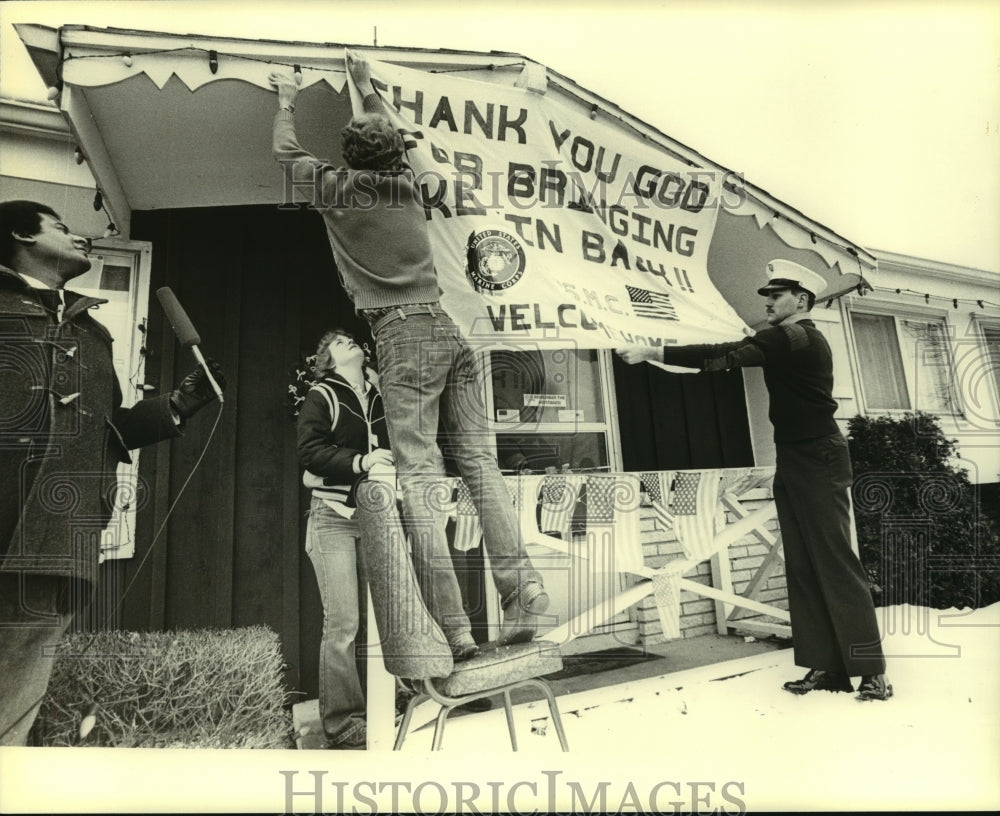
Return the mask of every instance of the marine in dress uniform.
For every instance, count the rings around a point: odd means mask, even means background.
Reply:
[[[788,594],[796,664],[810,669],[803,679],[785,683],[784,689],[801,695],[813,690],[854,691],[850,677],[861,676],[858,698],[887,700],[893,693],[885,678],[885,659],[866,574],[851,546],[849,489],[853,478],[848,446],[834,418],[837,404],[832,396],[833,366],[830,346],[809,317],[816,297],[827,288],[822,276],[796,263],[778,258],[767,264],[767,283],[757,290],[765,299],[768,327],[752,336],[732,343],[670,347],[638,347],[619,350],[619,355],[629,363],[651,360],[712,372],[750,366],[761,367],[769,397],[769,417],[775,433],[776,469],[773,487],[785,557]]]

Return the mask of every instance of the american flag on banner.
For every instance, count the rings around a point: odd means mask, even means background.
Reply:
[[[456,520],[454,541],[453,545],[456,550],[466,552],[479,546],[482,535],[482,531],[478,515],[468,487],[463,480],[459,479],[457,485]]]
[[[626,286],[633,310],[637,316],[654,319],[671,320],[679,320],[676,311],[671,302],[669,294],[652,291],[630,286]]]
[[[686,471],[676,473],[673,487],[672,512],[675,532],[688,557],[705,559],[714,553],[714,537],[720,479],[718,471]]]
[[[577,504],[578,492],[584,477],[559,474],[544,476],[541,491],[541,515],[539,527],[542,532],[550,534],[559,534],[564,540],[568,538],[573,512]]]
[[[646,490],[649,500],[658,520],[666,527],[673,528],[674,520],[667,509],[667,499],[673,477],[673,472],[663,471],[665,472],[647,472],[641,474],[641,481]]]

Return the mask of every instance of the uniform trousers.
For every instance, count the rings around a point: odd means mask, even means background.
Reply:
[[[795,663],[800,666],[853,676],[880,674],[886,669],[881,640],[867,576],[851,546],[849,490],[853,477],[847,441],[839,432],[828,436],[791,443],[778,443],[774,494],[784,550]]]

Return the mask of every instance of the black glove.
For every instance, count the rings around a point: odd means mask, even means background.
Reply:
[[[206,405],[216,399],[216,395],[202,365],[199,364],[197,368],[183,379],[178,387],[170,393],[169,399],[171,404],[180,416],[185,419],[189,418]],[[225,390],[225,379],[220,365],[213,359],[207,357],[206,361],[213,377],[221,390]]]

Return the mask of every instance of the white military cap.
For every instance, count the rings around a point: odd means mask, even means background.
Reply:
[[[827,288],[826,282],[820,275],[801,265],[785,259],[776,259],[769,262],[766,266],[768,281],[766,285],[757,290],[758,295],[766,295],[771,291],[796,287],[818,296]]]

